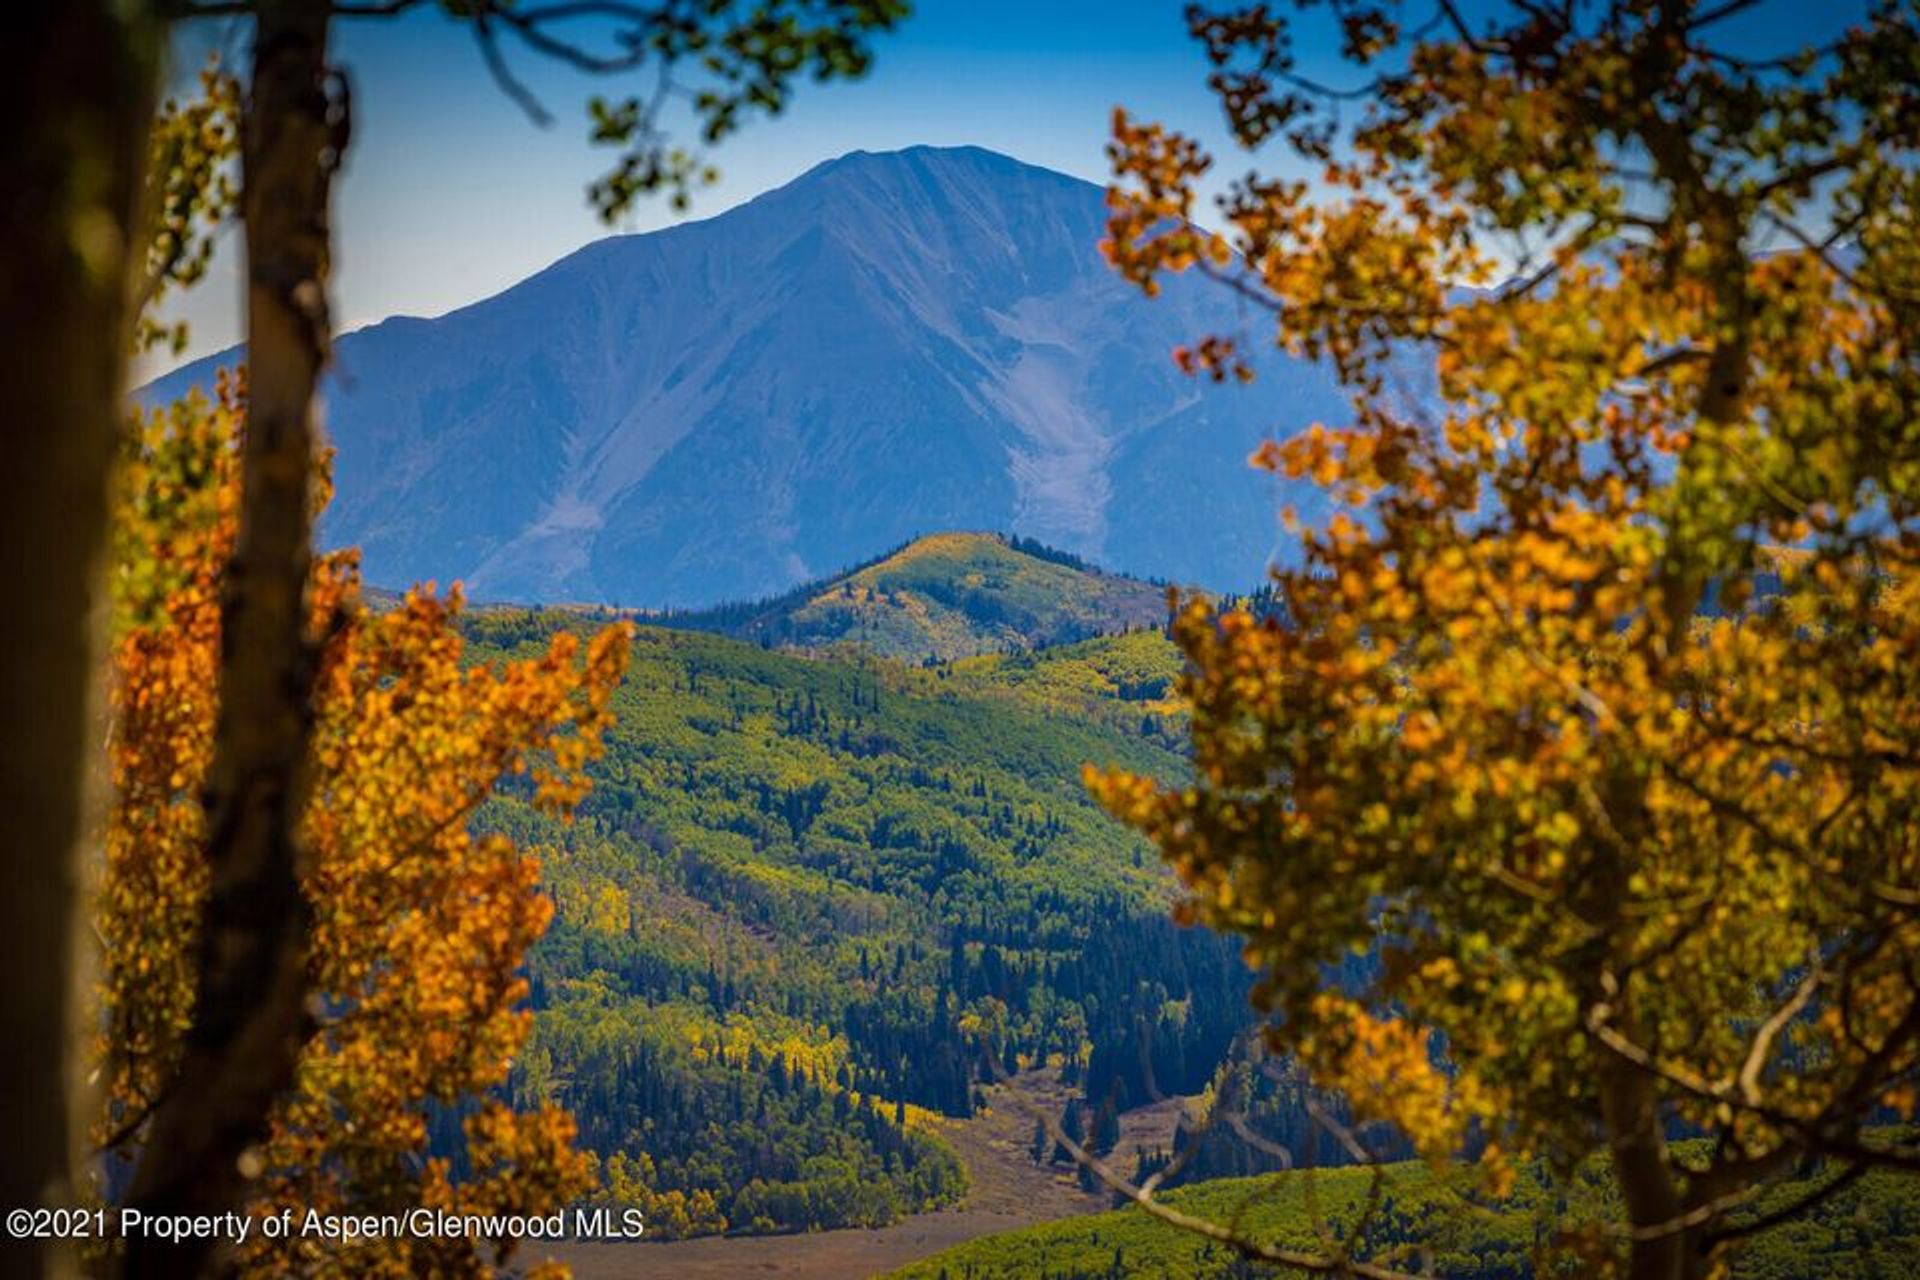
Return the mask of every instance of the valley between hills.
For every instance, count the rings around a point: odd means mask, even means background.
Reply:
[[[661,1276],[684,1280],[721,1280],[741,1276],[762,1276],[778,1280],[835,1280],[886,1273],[971,1240],[1032,1225],[1099,1213],[1109,1208],[1108,1196],[1081,1188],[1070,1166],[1032,1161],[1029,1146],[1035,1108],[1056,1115],[1069,1095],[1050,1072],[1029,1072],[986,1090],[989,1105],[967,1120],[942,1122],[939,1136],[953,1148],[969,1172],[969,1190],[960,1204],[907,1217],[887,1227],[831,1230],[800,1235],[710,1237],[633,1247],[618,1243],[572,1243],[551,1253],[569,1265],[578,1280],[618,1280],[625,1277]],[[1120,1117],[1122,1149],[1169,1147],[1184,1101],[1171,1099],[1126,1112]]]
[[[1206,1089],[1247,1019],[1248,977],[1230,940],[1171,924],[1172,877],[1151,851],[1098,808],[1079,781],[1083,765],[1117,763],[1172,779],[1184,770],[1177,655],[1164,633],[1165,589],[1099,571],[1061,552],[992,534],[926,537],[845,575],[756,606],[642,621],[591,788],[571,824],[545,817],[514,782],[480,812],[479,827],[508,834],[538,857],[557,915],[530,961],[535,1030],[510,1083],[517,1100],[564,1103],[607,1172],[608,1196],[637,1196],[656,1237],[880,1228],[925,1211],[1019,1205],[1020,1221],[1100,1203],[1087,1195],[994,1197],[997,1186],[1050,1183],[1042,1167],[1008,1171],[993,1080],[1007,1074],[1110,1151],[1131,1131],[1142,1151],[1167,1149],[1173,1139],[1156,1100]],[[481,661],[538,651],[556,630],[604,626],[604,610],[481,606],[465,622],[470,654]]]

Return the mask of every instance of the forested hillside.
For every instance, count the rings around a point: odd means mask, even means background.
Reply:
[[[866,651],[909,660],[940,660],[1068,643],[1099,635],[1164,625],[1168,612],[1164,587],[1100,570],[1074,555],[1019,536],[958,532],[929,535],[849,571],[760,602],[722,606],[666,618],[673,627],[721,632],[776,648],[817,649],[839,644],[856,644]]]
[[[1557,1208],[1563,1220],[1568,1204],[1607,1200],[1604,1172],[1591,1166],[1566,1183],[1553,1183],[1537,1168],[1521,1179],[1511,1200],[1493,1206],[1473,1202],[1417,1161],[1388,1166],[1375,1203],[1371,1171],[1355,1168],[1298,1171],[1259,1178],[1220,1179],[1173,1192],[1165,1203],[1181,1212],[1213,1221],[1231,1220],[1248,1233],[1300,1250],[1315,1247],[1330,1224],[1344,1233],[1366,1220],[1356,1238],[1374,1256],[1400,1248],[1431,1263],[1431,1274],[1487,1280],[1529,1280],[1537,1274],[1535,1251],[1545,1242],[1540,1223]],[[892,1280],[1057,1280],[1238,1280],[1276,1274],[1276,1268],[1249,1262],[1228,1247],[1154,1220],[1136,1208],[1062,1221],[968,1242],[900,1270]],[[1904,1280],[1920,1269],[1920,1202],[1910,1181],[1888,1171],[1847,1182],[1806,1217],[1763,1232],[1734,1257],[1729,1274],[1737,1280]],[[1735,1215],[1742,1222],[1757,1220],[1830,1182],[1828,1171],[1810,1171],[1778,1185]]]
[[[1247,978],[1231,940],[1170,924],[1171,881],[1146,845],[1098,811],[1078,780],[1082,763],[1107,761],[1178,778],[1182,727],[1165,701],[1176,658],[1160,631],[1134,632],[1031,653],[914,667],[858,654],[806,659],[719,636],[641,627],[593,787],[571,827],[539,816],[514,793],[491,804],[483,822],[541,849],[557,917],[532,959],[535,1037],[514,1078],[522,1098],[553,1097],[569,1106],[627,1200],[644,1205],[657,1234],[874,1224],[957,1197],[964,1179],[927,1117],[967,1115],[991,1069],[1050,1062],[1094,1104],[1131,1105],[1204,1087],[1247,1016]],[[494,610],[471,617],[468,631],[482,660],[541,646],[554,629],[587,625],[578,613]]]

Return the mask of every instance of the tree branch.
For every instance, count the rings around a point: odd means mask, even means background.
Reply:
[[[1750,1220],[1718,1228],[1708,1233],[1707,1240],[1711,1246],[1760,1234],[1774,1227],[1795,1219],[1829,1199],[1855,1182],[1869,1170],[1869,1164],[1856,1161],[1831,1180],[1775,1209]]]

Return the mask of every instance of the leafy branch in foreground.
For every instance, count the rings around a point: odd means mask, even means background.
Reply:
[[[320,765],[314,750],[331,636],[315,632],[314,556],[311,518],[321,435],[316,410],[320,379],[331,358],[331,192],[352,140],[352,82],[332,56],[337,18],[388,18],[425,5],[408,0],[161,0],[131,7],[145,43],[155,23],[227,15],[252,19],[247,86],[210,74],[202,101],[160,113],[132,100],[117,110],[121,126],[159,126],[148,148],[161,170],[146,181],[148,210],[128,234],[102,209],[86,211],[105,289],[87,341],[115,353],[84,389],[102,399],[119,393],[120,309],[107,304],[122,289],[138,309],[200,273],[209,229],[237,205],[247,256],[248,430],[241,436],[237,512],[221,594],[213,742],[201,785],[207,816],[202,855],[208,877],[190,1026],[175,1072],[197,1087],[159,1091],[125,1201],[157,1216],[226,1212],[247,1198],[276,1100],[295,1086],[311,1016],[304,1003],[322,919],[308,908],[303,880],[315,854],[303,825]],[[471,29],[495,78],[525,106],[533,103],[503,59],[495,32],[506,27],[539,52],[608,75],[649,66],[657,72],[655,102],[600,117],[595,137],[627,148],[599,207],[610,218],[640,193],[666,188],[683,197],[692,163],[667,144],[658,111],[689,63],[702,78],[691,107],[709,143],[727,134],[745,113],[779,111],[797,77],[853,76],[866,68],[866,37],[905,12],[895,0],[780,0],[767,4],[596,1],[517,5],[498,0],[444,0],[436,7]],[[214,1247],[208,1240],[135,1243],[124,1262],[133,1273],[203,1274]],[[76,470],[76,486],[103,485],[108,472],[104,420],[87,435],[90,463]],[[139,157],[112,156],[88,182],[139,188]],[[600,56],[574,38],[583,21],[617,50]],[[143,344],[166,335],[142,313],[128,335]],[[80,506],[84,552],[98,532],[89,501]],[[77,703],[69,687],[63,722],[78,737]],[[56,208],[54,241],[80,243]],[[38,951],[57,952],[58,930],[41,930]],[[151,243],[144,264],[121,252],[129,243]],[[72,770],[57,783],[64,795],[78,794]],[[82,615],[71,599],[61,609],[68,623]],[[46,251],[37,227],[30,247]]]
[[[316,563],[309,600],[313,633],[324,637],[316,677],[311,798],[302,819],[301,909],[312,934],[295,1003],[304,1013],[294,1087],[272,1098],[270,1132],[241,1155],[253,1187],[245,1211],[401,1212],[416,1204],[454,1212],[553,1212],[591,1187],[589,1157],[573,1149],[574,1119],[552,1105],[517,1111],[485,1097],[501,1087],[531,1028],[524,960],[553,911],[537,889],[538,863],[503,835],[473,836],[469,819],[503,777],[529,771],[528,793],[542,809],[564,816],[584,793],[584,765],[597,754],[625,659],[626,626],[607,627],[582,647],[573,633],[558,633],[543,655],[489,666],[464,663],[457,594],[443,600],[418,591],[384,614],[362,608],[352,554],[335,552]],[[104,961],[102,1058],[110,1107],[97,1133],[112,1159],[131,1157],[152,1136],[151,1117],[173,1092],[198,1086],[179,1071],[202,1014],[195,979],[208,906],[207,813],[199,788],[211,761],[222,580],[234,531],[243,392],[227,383],[213,405],[196,397],[146,420],[130,446],[117,527],[112,769],[115,794],[95,915]],[[484,1275],[510,1255],[513,1243],[455,1239],[271,1240],[256,1231],[231,1260],[246,1274],[445,1274]],[[446,1156],[426,1157],[435,1112],[478,1100],[454,1144],[469,1169],[459,1178]]]
[[[1371,106],[1349,123],[1334,92],[1297,75],[1287,26],[1264,9],[1191,16],[1237,142],[1279,141],[1326,172],[1323,186],[1251,176],[1230,186],[1216,233],[1195,225],[1195,183],[1212,161],[1191,139],[1117,115],[1108,256],[1150,293],[1166,273],[1196,269],[1259,304],[1281,349],[1329,362],[1353,393],[1349,423],[1313,426],[1261,450],[1257,464],[1321,484],[1340,505],[1323,527],[1302,531],[1303,564],[1278,572],[1269,618],[1188,605],[1175,628],[1191,666],[1195,783],[1174,788],[1116,771],[1089,775],[1109,808],[1153,837],[1190,888],[1189,916],[1248,937],[1262,1005],[1283,1015],[1269,1038],[1370,1118],[1394,1122],[1437,1164],[1470,1149],[1493,1193],[1532,1155],[1566,1169],[1605,1152],[1622,1209],[1581,1236],[1585,1264],[1651,1280],[1704,1276],[1751,1227],[1730,1216],[1806,1160],[1920,1171],[1920,1149],[1869,1122],[1914,1115],[1920,1063],[1920,565],[1920,166],[1920,25],[1912,8],[1887,4],[1822,45],[1772,58],[1723,36],[1736,6],[1517,4],[1471,23],[1446,2],[1415,27],[1392,5],[1334,5],[1346,55],[1365,75]],[[1214,380],[1254,376],[1238,337],[1211,334],[1178,357]],[[1383,962],[1363,989],[1323,990],[1326,966],[1376,947]],[[1681,1131],[1709,1135],[1705,1156],[1669,1141]],[[1424,411],[1394,390],[1425,378]]]

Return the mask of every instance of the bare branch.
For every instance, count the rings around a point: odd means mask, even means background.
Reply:
[[[1708,1234],[1707,1241],[1710,1246],[1759,1234],[1799,1217],[1853,1184],[1870,1169],[1866,1162],[1854,1162],[1833,1178],[1776,1209],[1752,1219],[1716,1229]]]
[[[1758,0],[1728,0],[1715,7],[1694,14],[1686,25],[1688,32],[1695,32],[1747,9],[1754,7]]]
[[[418,6],[423,0],[367,0],[357,3],[352,0],[334,0],[331,11],[338,17],[385,17],[396,16]]]
[[[503,92],[514,101],[534,124],[540,127],[551,126],[552,116],[528,87],[513,74],[499,48],[488,14],[483,10],[474,20],[474,35],[489,72]]]
[[[1270,1263],[1309,1273],[1357,1277],[1361,1280],[1417,1280],[1410,1274],[1341,1255],[1331,1256],[1279,1247],[1247,1237],[1215,1222],[1173,1209],[1154,1197],[1153,1193],[1128,1181],[1065,1134],[1051,1118],[1021,1101],[1015,1104],[1032,1111],[1050,1137],[1111,1191],[1168,1225],[1218,1243],[1251,1260]]]
[[[1256,1240],[1228,1226],[1169,1207],[1154,1196],[1160,1179],[1149,1179],[1145,1185],[1135,1185],[1064,1132],[1055,1119],[1010,1087],[1007,1094],[1015,1107],[1032,1117],[1055,1144],[1067,1151],[1072,1159],[1112,1192],[1165,1224],[1223,1245],[1243,1257],[1312,1274],[1336,1275],[1364,1280],[1419,1280],[1412,1274],[1362,1261],[1340,1252],[1322,1254],[1285,1248]],[[989,1055],[988,1066],[1002,1086],[1012,1083],[1002,1068]]]
[[[1748,1103],[1758,1103],[1760,1099],[1759,1077],[1766,1065],[1776,1038],[1806,1007],[1827,975],[1816,954],[1805,977],[1796,987],[1791,997],[1776,1010],[1757,1031],[1746,1059],[1739,1072],[1738,1083],[1742,1096]]]
[[[509,26],[528,46],[591,74],[612,74],[637,68],[648,60],[648,50],[637,40],[627,52],[611,55],[593,53],[584,47],[550,34],[545,24],[593,14],[622,17],[642,25],[656,16],[635,6],[611,3],[559,4],[524,10],[490,1],[480,12]]]
[[[1282,1144],[1270,1140],[1253,1129],[1244,1112],[1234,1111],[1226,1113],[1226,1121],[1239,1139],[1252,1149],[1280,1163],[1283,1169],[1292,1169],[1296,1160],[1291,1150]]]
[[[1595,1005],[1586,1018],[1587,1031],[1603,1046],[1630,1065],[1695,1098],[1749,1113],[1792,1137],[1791,1147],[1810,1153],[1832,1155],[1863,1164],[1920,1172],[1920,1147],[1878,1146],[1863,1143],[1844,1116],[1850,1102],[1848,1094],[1871,1093],[1883,1086],[1889,1077],[1884,1071],[1865,1068],[1853,1088],[1834,1100],[1819,1117],[1808,1119],[1762,1103],[1750,1102],[1729,1087],[1716,1086],[1685,1067],[1664,1060],[1622,1034],[1611,1022],[1612,1008],[1604,1002]],[[1882,1046],[1878,1056],[1889,1055],[1897,1046],[1911,1040],[1914,1030],[1920,1030],[1920,1006],[1918,1002]]]

